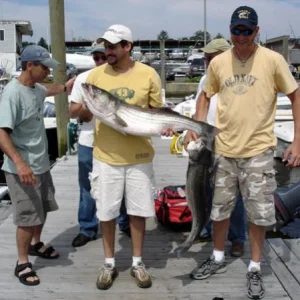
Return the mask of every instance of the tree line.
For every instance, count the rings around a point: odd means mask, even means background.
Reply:
[[[37,44],[38,45],[39,45],[45,48],[50,50],[50,45],[48,45],[46,41],[42,36]],[[33,45],[37,43],[30,42],[24,41],[22,43],[22,48],[23,48],[29,45]]]
[[[202,41],[204,41],[205,33],[205,32],[201,30],[197,30],[192,36],[188,37],[187,36],[185,37],[179,38],[179,40],[197,40],[201,42]],[[168,32],[164,30],[163,30],[157,35],[157,39],[160,40],[178,40],[170,37],[169,36]],[[206,31],[206,41],[208,42],[212,40],[212,36],[211,35],[210,33]],[[224,38],[224,36],[220,33],[218,33],[213,39],[218,38]]]

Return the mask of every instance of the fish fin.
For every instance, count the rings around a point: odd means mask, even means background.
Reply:
[[[181,115],[181,114],[168,107],[163,107],[159,108],[151,107],[151,111],[154,111],[164,113],[170,113],[174,115]]]
[[[128,124],[120,117],[116,114],[114,114],[116,123],[122,127],[128,127]]]

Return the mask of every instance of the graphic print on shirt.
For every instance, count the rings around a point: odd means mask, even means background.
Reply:
[[[127,87],[122,87],[114,89],[113,89],[108,92],[110,93],[114,96],[121,100],[125,101],[127,99],[131,100],[130,99],[134,98],[135,92],[134,90],[126,88]]]
[[[9,83],[9,80],[4,78],[0,80],[0,102],[1,100],[2,97],[1,97],[5,86]]]
[[[247,93],[248,89],[254,86],[258,78],[252,75],[248,74],[238,74],[225,80],[225,86],[229,88],[232,88],[233,92],[234,93],[239,95]]]

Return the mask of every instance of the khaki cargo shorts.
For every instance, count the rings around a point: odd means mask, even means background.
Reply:
[[[36,175],[36,183],[34,186],[21,183],[18,175],[6,172],[5,173],[6,180],[8,187],[10,196],[12,203],[13,221],[15,225],[27,227],[40,225],[45,223],[46,217],[48,212],[57,210],[58,206],[54,197],[55,191],[50,171],[40,175]]]
[[[221,221],[229,218],[235,206],[238,192],[240,190],[243,198],[244,204],[248,219],[252,223],[262,226],[268,226],[276,224],[274,199],[273,194],[277,186],[275,176],[275,171],[273,168],[273,150],[269,149],[264,152],[256,156],[249,158],[244,158],[238,159],[225,157],[220,155],[215,154],[215,171],[213,203],[211,214],[211,219],[215,221]]]

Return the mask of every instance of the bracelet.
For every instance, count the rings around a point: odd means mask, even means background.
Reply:
[[[67,90],[67,87],[65,83],[64,85],[64,92],[68,91]]]

